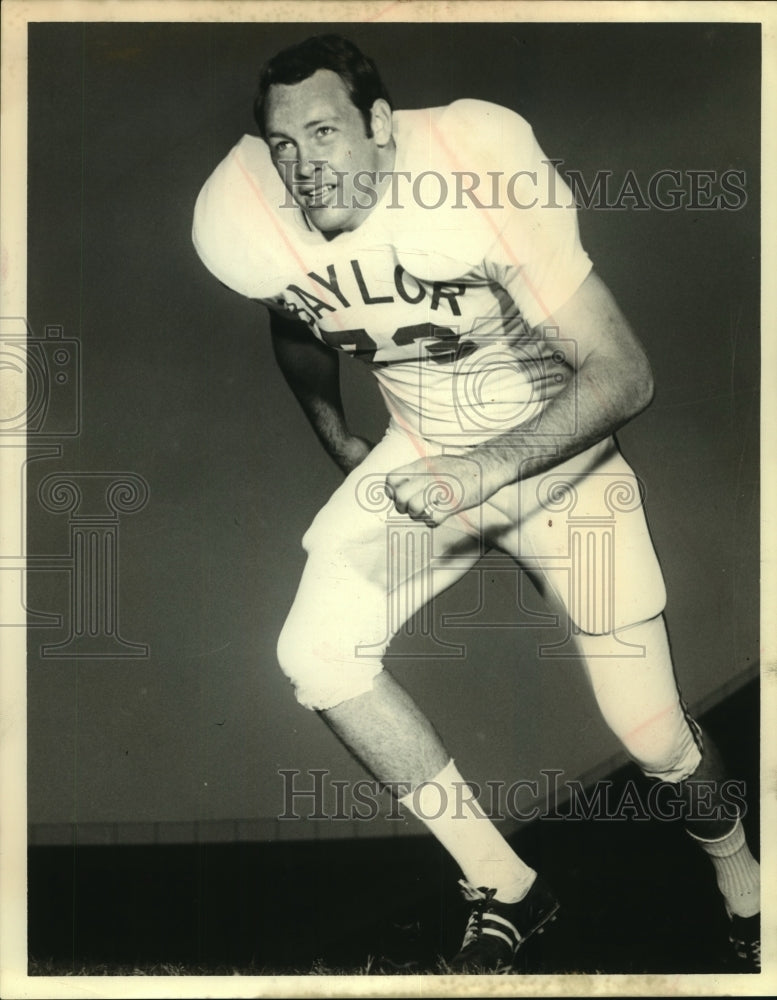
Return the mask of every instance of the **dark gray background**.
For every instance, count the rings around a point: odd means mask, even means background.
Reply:
[[[66,616],[62,629],[29,631],[29,818],[37,843],[67,838],[75,821],[83,838],[133,840],[386,833],[399,825],[277,824],[283,801],[278,768],[331,768],[338,779],[362,775],[316,717],[298,707],[275,662],[274,644],[302,567],[300,535],[338,480],[274,366],[263,309],[222,288],[201,266],[190,244],[191,213],[198,190],[212,169],[244,132],[254,132],[250,108],[259,65],[278,48],[328,26],[239,24],[38,24],[29,30],[29,319],[36,336],[53,323],[81,342],[83,427],[77,439],[63,439],[63,457],[29,464],[29,552],[41,555],[68,552],[68,517],[43,511],[36,499],[37,484],[52,471],[132,471],[148,480],[150,503],[120,522],[120,611],[122,636],[151,646],[146,660],[42,660],[38,647],[67,635],[68,581],[63,572],[30,573],[30,604]],[[591,179],[597,170],[611,170],[616,181],[632,168],[644,184],[657,169],[745,170],[749,201],[738,211],[583,211],[583,242],[642,338],[653,362],[658,388],[653,407],[619,435],[624,451],[646,483],[649,518],[668,584],[668,622],[683,690],[692,706],[710,705],[752,675],[758,660],[759,102],[760,46],[758,25],[350,24],[340,28],[377,60],[397,107],[425,107],[469,96],[506,104],[530,120],[546,153]],[[467,643],[466,659],[396,660],[396,672],[440,726],[464,774],[478,781],[536,777],[540,768],[561,768],[568,778],[604,773],[619,747],[599,718],[574,660],[537,660],[537,640],[559,638],[554,630],[509,629],[447,629],[446,640]],[[441,612],[475,608],[481,579],[490,620],[509,620],[515,576],[494,570],[463,580],[440,604]],[[382,410],[367,377],[347,365],[345,396],[356,429],[374,435],[382,430]]]

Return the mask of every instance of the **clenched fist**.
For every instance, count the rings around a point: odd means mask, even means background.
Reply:
[[[421,459],[395,470],[386,477],[386,493],[393,501],[398,512],[434,527],[441,523],[453,514],[478,506],[505,484],[493,470],[489,471],[489,464],[472,457],[440,455]]]

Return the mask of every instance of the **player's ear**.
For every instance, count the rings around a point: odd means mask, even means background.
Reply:
[[[392,135],[392,111],[387,101],[383,99],[377,99],[373,104],[370,112],[371,116],[370,123],[373,137],[379,146],[385,146],[391,141]]]

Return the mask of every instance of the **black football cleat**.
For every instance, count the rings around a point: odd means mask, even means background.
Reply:
[[[538,876],[525,897],[516,903],[506,904],[495,899],[496,890],[483,887],[477,889],[460,879],[465,898],[473,904],[467,923],[461,949],[449,964],[452,971],[463,973],[509,973],[517,951],[531,935],[542,932],[546,924],[555,920],[559,905],[554,895]]]
[[[733,914],[729,914],[729,938],[742,971],[756,974],[761,972],[760,914],[749,917],[743,917]]]

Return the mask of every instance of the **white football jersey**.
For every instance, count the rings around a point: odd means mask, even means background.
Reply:
[[[541,151],[528,124],[515,113],[491,103],[464,99],[442,108],[395,112],[396,159],[391,182],[359,228],[329,239],[312,227],[281,181],[264,140],[246,135],[215,170],[202,189],[195,210],[193,237],[199,256],[216,277],[236,291],[303,320],[320,340],[371,365],[390,411],[406,430],[446,445],[476,443],[540,418],[546,401],[569,379],[575,346],[553,337],[552,314],[575,293],[592,266],[580,243],[573,195]]]

